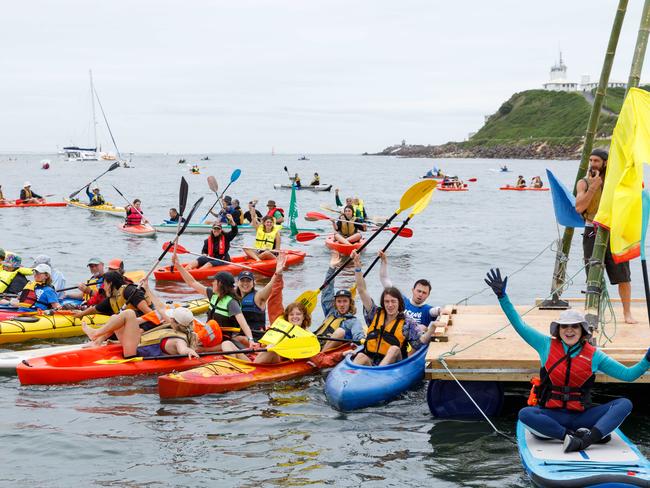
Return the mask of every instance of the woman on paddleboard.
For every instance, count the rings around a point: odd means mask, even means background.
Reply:
[[[626,367],[589,343],[591,331],[583,315],[574,310],[563,311],[558,319],[550,324],[550,337],[525,324],[506,294],[507,277],[502,279],[499,268],[490,271],[485,281],[494,291],[506,316],[517,332],[539,355],[542,367],[540,371],[540,385],[534,389],[537,405],[523,408],[519,413],[519,420],[534,434],[541,437],[563,440],[565,452],[575,452],[584,450],[594,443],[609,442],[611,432],[619,426],[632,410],[632,404],[627,398],[618,398],[602,405],[592,405],[590,392],[595,380],[595,373],[600,372],[622,381],[632,382],[650,368],[650,351],[634,366]]]

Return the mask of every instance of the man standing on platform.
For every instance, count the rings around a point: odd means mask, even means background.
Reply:
[[[601,198],[604,181],[606,175],[608,152],[602,149],[594,149],[589,158],[589,170],[586,177],[581,179],[577,184],[577,192],[575,206],[577,212],[581,214],[585,222],[585,230],[583,236],[583,249],[587,275],[589,271],[589,264],[594,248],[596,231],[593,220],[597,213]],[[613,259],[608,241],[604,263],[611,285],[618,285],[618,289],[623,308],[625,322],[631,324],[637,323],[631,312],[631,275],[629,262],[615,263]]]

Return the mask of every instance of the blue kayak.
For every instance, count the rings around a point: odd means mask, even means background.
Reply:
[[[423,379],[427,347],[421,347],[415,354],[397,363],[385,366],[377,366],[373,367],[354,364],[351,359],[354,355],[348,356],[331,371],[327,378],[325,386],[325,393],[330,404],[335,408],[342,411],[348,411],[367,407],[389,401],[411,388]]]
[[[613,432],[611,441],[604,444],[596,444],[583,451],[568,453],[563,452],[562,441],[550,439],[540,439],[532,435],[520,421],[517,425],[517,441],[520,455],[524,468],[534,484],[541,487],[650,487],[650,464],[633,443],[618,429]]]

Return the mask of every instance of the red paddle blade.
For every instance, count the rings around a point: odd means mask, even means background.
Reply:
[[[178,244],[176,246],[176,250],[178,254],[184,254],[189,252],[182,245]],[[173,242],[172,241],[168,241],[168,242],[163,243],[162,248],[164,249],[162,250],[167,249],[168,246],[173,246]]]
[[[398,236],[406,238],[410,238],[414,235],[412,229],[408,228],[404,228],[400,230],[400,228],[398,227],[391,227],[387,229],[395,234],[400,235]]]
[[[326,215],[319,212],[307,212],[305,217],[312,218],[318,220],[330,220],[330,217]]]
[[[320,234],[318,234],[311,232],[303,232],[296,234],[295,239],[299,242],[303,242],[310,241],[320,236]]]
[[[477,178],[475,177],[471,178],[470,178],[466,181],[471,182],[477,182]]]

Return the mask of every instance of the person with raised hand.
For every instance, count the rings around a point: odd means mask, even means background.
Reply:
[[[491,269],[485,281],[493,290],[504,313],[522,339],[537,351],[541,361],[540,385],[534,389],[537,399],[537,406],[526,407],[519,411],[519,419],[535,436],[563,440],[564,452],[575,452],[583,450],[595,443],[607,442],[611,438],[610,433],[618,427],[632,410],[632,404],[627,398],[618,398],[601,405],[593,405],[591,401],[591,390],[595,381],[595,373],[600,372],[621,381],[632,382],[645,373],[650,366],[650,348],[638,363],[630,367],[624,366],[590,343],[592,332],[583,315],[575,310],[565,310],[550,325],[550,335],[544,334],[524,322],[506,294],[507,277],[502,277],[500,269]]]

